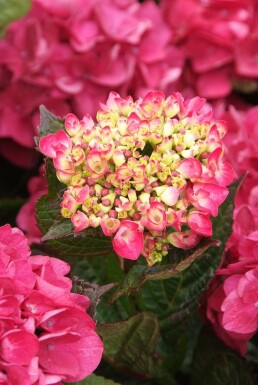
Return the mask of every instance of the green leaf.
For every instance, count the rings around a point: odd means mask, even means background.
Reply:
[[[213,225],[213,238],[219,240],[220,244],[217,250],[212,250],[214,254],[220,253],[222,255],[225,245],[228,239],[232,232],[233,216],[234,204],[234,200],[237,192],[240,186],[243,182],[245,175],[239,179],[229,186],[229,194],[227,198],[224,203],[220,206],[218,216],[212,219]]]
[[[97,325],[97,331],[103,339],[104,345],[104,358],[113,366],[124,373],[140,375],[144,378],[150,378],[154,376],[159,359],[155,355],[156,346],[159,339],[159,322],[157,317],[151,313],[144,312],[136,315],[127,320],[110,324]]]
[[[128,273],[117,292],[113,295],[112,301],[114,301],[122,295],[130,295],[132,292],[137,290],[147,281],[165,280],[170,278],[176,275],[181,272],[187,268],[209,248],[217,243],[209,238],[202,243],[192,254],[174,266],[162,266],[147,268],[142,265],[137,265],[132,268]]]
[[[90,235],[81,234],[75,235],[73,234],[64,238],[59,238],[57,234],[55,240],[51,240],[47,242],[48,249],[55,252],[59,257],[64,258],[93,256],[109,254],[112,252],[112,247],[109,237],[98,238],[94,237],[94,234]],[[57,198],[51,198],[48,196],[43,196],[37,204],[36,210],[39,228],[43,234],[47,234],[50,228],[52,233],[55,231],[52,227],[52,223],[58,223],[59,229],[62,227],[61,223],[67,221],[61,218],[59,202]]]
[[[105,378],[101,376],[98,376],[94,374],[92,374],[84,380],[74,383],[72,384],[75,385],[120,385],[120,384],[111,380]]]
[[[73,235],[73,227],[70,219],[62,219],[54,221],[54,223],[50,228],[46,234],[42,237],[41,241],[53,240],[58,239],[65,237],[69,235]]]
[[[0,33],[2,36],[5,30],[5,29],[8,25],[10,23],[22,17],[28,13],[31,7],[31,1],[29,0],[0,0],[0,10],[1,8],[0,17]]]
[[[40,136],[46,136],[46,135],[55,133],[62,129],[64,130],[64,119],[55,115],[51,112],[43,105],[41,105],[40,108],[40,123],[39,128]]]
[[[204,329],[199,336],[198,343],[194,353],[191,379],[191,385],[234,385],[255,385],[255,382],[253,374],[246,360],[238,355],[232,350],[226,347],[222,342],[218,340],[214,334],[205,329]]]

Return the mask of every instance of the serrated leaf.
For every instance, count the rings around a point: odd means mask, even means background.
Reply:
[[[130,295],[134,291],[138,290],[144,283],[148,281],[165,280],[170,278],[176,275],[181,272],[187,268],[209,248],[217,243],[211,239],[207,240],[189,256],[174,266],[165,266],[146,268],[145,266],[139,265],[134,266],[128,273],[117,292],[113,295],[112,301],[114,301],[122,295]]]
[[[226,347],[222,342],[218,340],[214,334],[205,329],[200,334],[194,354],[191,375],[191,385],[234,385],[255,385],[256,382],[252,372],[246,360],[238,355],[232,350]]]
[[[92,256],[109,254],[113,249],[109,238],[105,237],[99,239],[89,235],[84,237],[82,234],[76,236],[72,235],[64,238],[52,240],[47,242],[47,246],[61,257],[65,258],[74,257],[72,258],[79,257]],[[38,201],[36,209],[38,221],[38,225],[42,233],[46,234],[49,230],[54,222],[61,220],[59,203],[57,198],[49,198],[48,196],[44,196]]]
[[[158,362],[155,352],[156,346],[159,339],[159,322],[157,317],[152,313],[143,312],[145,313],[140,313],[128,319],[129,320],[109,324],[97,325],[97,333],[102,337],[104,344],[104,358],[118,370],[123,371],[123,373],[134,374],[140,375],[144,378],[150,378],[154,376]]]
[[[3,34],[5,29],[8,25],[10,23],[22,17],[28,13],[30,9],[31,5],[31,1],[29,0],[0,0],[0,10],[1,8],[0,17],[0,32],[1,36]]]
[[[96,374],[92,374],[84,380],[74,383],[72,384],[75,385],[122,385],[109,379],[103,378],[105,377],[94,375]]]
[[[40,108],[40,123],[39,128],[40,136],[46,136],[46,135],[55,133],[61,129],[65,130],[64,129],[64,119],[58,116],[57,116],[51,112],[43,105],[41,105]]]
[[[70,220],[68,219],[63,219],[62,217],[62,219],[54,221],[54,223],[50,228],[46,234],[42,237],[41,241],[53,240],[60,239],[73,234],[73,229],[74,229]]]

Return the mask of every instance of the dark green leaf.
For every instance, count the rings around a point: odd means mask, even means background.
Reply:
[[[53,225],[50,228],[47,233],[43,236],[41,240],[44,242],[44,241],[51,240],[60,239],[73,234],[73,227],[70,219],[63,219],[63,218],[58,221],[54,221]]]
[[[229,194],[226,200],[220,207],[218,216],[212,219],[213,225],[213,238],[219,240],[220,244],[217,250],[212,249],[213,253],[220,253],[221,256],[224,249],[225,244],[231,234],[232,230],[233,218],[234,202],[235,196],[238,190],[240,185],[243,181],[245,177],[242,177],[229,186]]]
[[[122,295],[130,295],[134,291],[138,290],[146,281],[152,281],[168,279],[176,275],[181,272],[187,268],[209,248],[215,244],[217,244],[214,240],[207,240],[189,256],[174,266],[162,266],[147,268],[142,265],[137,265],[132,268],[128,273],[117,292],[114,295],[112,299],[114,301]]]
[[[194,353],[191,379],[191,385],[249,385],[255,385],[253,374],[246,360],[238,355],[232,350],[226,347],[222,342],[218,340],[214,334],[204,329],[200,335],[196,349]]]
[[[144,378],[150,378],[154,376],[159,359],[156,355],[155,351],[159,336],[159,324],[158,319],[154,314],[145,312],[136,315],[125,321],[108,324],[98,325],[97,330],[104,342],[104,358],[117,369],[123,371],[123,373],[134,374],[140,375]]]
[[[105,237],[100,239],[96,238],[92,235],[78,234],[80,235],[71,235],[64,238],[48,241],[47,246],[61,257],[67,258],[72,257],[80,257],[102,255],[109,254],[112,250],[112,246],[109,238]],[[60,217],[60,208],[58,198],[49,198],[49,196],[44,196],[39,201],[36,208],[39,227],[43,234],[46,234],[56,220],[61,227],[62,219],[65,223],[65,220]],[[57,234],[55,238],[58,238]]]
[[[100,376],[94,375],[96,374],[92,374],[84,380],[74,383],[72,384],[75,385],[121,385],[118,383]]]
[[[40,108],[40,124],[39,128],[40,136],[45,136],[49,134],[55,133],[61,129],[65,130],[64,129],[64,119],[55,115],[51,112],[43,105],[41,105]]]

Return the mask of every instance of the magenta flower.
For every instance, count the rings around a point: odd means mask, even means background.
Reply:
[[[226,245],[226,253],[224,261],[221,268],[216,272],[218,276],[213,279],[212,284],[207,294],[207,304],[206,315],[218,336],[229,346],[237,350],[243,355],[246,353],[247,343],[257,331],[258,327],[257,294],[257,270],[258,260],[257,256],[258,244],[258,210],[258,181],[256,173],[253,171],[246,177],[245,182],[241,184],[236,196],[234,214],[233,231]]]
[[[60,384],[60,381],[73,382],[81,380],[93,372],[100,362],[104,346],[95,331],[95,323],[85,312],[90,303],[87,297],[71,293],[71,280],[65,276],[69,271],[69,265],[57,259],[45,256],[30,256],[30,251],[25,237],[21,231],[6,225],[0,228],[0,256],[1,306],[0,319],[1,323],[0,342],[0,380],[5,384],[31,385],[36,383],[45,384]]]
[[[96,124],[88,114],[80,121],[74,114],[68,114],[65,120],[65,130],[40,138],[39,148],[44,155],[53,159],[57,178],[67,186],[60,205],[63,217],[70,218],[77,232],[88,228],[101,226],[104,235],[113,237],[113,246],[118,255],[130,259],[137,259],[141,253],[146,257],[150,266],[168,253],[170,243],[177,247],[190,248],[196,245],[202,236],[212,236],[212,227],[210,216],[218,215],[218,208],[227,196],[228,190],[225,186],[231,182],[235,174],[230,164],[223,161],[223,149],[221,141],[226,132],[225,122],[212,120],[210,110],[205,106],[205,100],[197,97],[185,101],[180,93],[175,93],[166,98],[162,92],[151,92],[135,101],[130,97],[123,99],[116,92],[111,92],[107,101],[97,113]],[[182,226],[188,226],[180,236]]]
[[[139,229],[140,229],[138,224],[131,221],[125,220],[120,226],[112,242],[114,249],[118,255],[122,257],[126,257],[127,259],[136,260],[142,252],[143,246],[144,241],[143,234]]]

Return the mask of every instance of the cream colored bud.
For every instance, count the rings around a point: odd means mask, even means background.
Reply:
[[[150,195],[149,193],[144,192],[139,195],[139,200],[143,203],[149,203]]]

